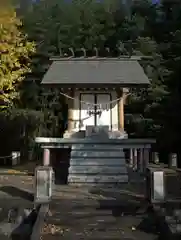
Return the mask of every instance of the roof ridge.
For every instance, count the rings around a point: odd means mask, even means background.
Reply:
[[[113,61],[111,60],[118,61],[123,61],[127,60],[134,61],[138,61],[145,57],[143,56],[134,56],[128,57],[128,56],[112,57],[60,57],[54,56],[56,57],[51,57],[50,60],[53,61]]]

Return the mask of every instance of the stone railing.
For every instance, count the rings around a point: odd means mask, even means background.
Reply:
[[[145,172],[146,166],[148,166],[148,164],[155,165],[155,164],[160,166],[159,152],[154,152],[150,150],[143,148],[131,148],[125,150],[126,154],[126,158],[128,166],[134,171],[143,172]],[[169,168],[177,168],[178,160],[177,154],[175,153],[171,153],[169,156],[169,161],[168,166],[164,166],[166,167]],[[161,164],[162,166],[163,168],[163,164]]]
[[[145,148],[145,146],[133,148],[132,147],[125,149],[126,162],[129,168],[136,172],[143,173],[145,173],[147,166],[148,168],[149,163],[153,161],[153,156],[151,152],[151,145],[150,143],[150,148]]]

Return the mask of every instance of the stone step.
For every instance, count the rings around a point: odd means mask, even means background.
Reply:
[[[123,151],[123,149],[120,145],[110,144],[98,144],[90,143],[88,144],[76,144],[72,145],[71,149],[73,150],[77,150],[81,149],[80,150],[84,149],[88,150],[92,150],[96,149],[97,151],[97,149],[101,150],[101,149],[109,151],[110,150]]]
[[[75,232],[66,232],[63,236],[63,238],[61,234],[60,237],[57,233],[58,237],[56,238],[58,239],[62,238],[64,240],[68,240],[73,239],[78,240],[82,239],[91,240],[98,240],[96,239],[105,240],[120,240],[120,235],[121,236],[125,237],[124,236],[120,230],[119,228],[112,230],[106,230],[106,236],[104,236],[103,231],[104,233],[103,228],[100,230],[94,230],[94,232],[90,229],[85,229],[84,231],[81,229],[77,230],[75,234]],[[52,234],[48,233],[47,232],[44,238],[44,234],[42,239],[47,240],[51,239],[52,238]],[[126,240],[133,240],[133,238],[121,238],[121,239]],[[94,228],[96,224],[92,224],[92,229],[94,229],[93,226]],[[3,238],[2,240],[4,240]]]
[[[127,133],[123,131],[114,130],[112,131],[108,131],[107,134],[105,134],[103,135],[111,139],[123,139],[128,138],[128,137]],[[70,132],[66,131],[63,136],[65,138],[86,138],[84,137],[88,138],[87,137],[86,135],[88,135],[89,139],[91,136],[89,135],[91,134],[86,134],[86,132],[85,130],[81,130],[77,132],[74,131]],[[95,134],[94,135],[95,137]],[[99,135],[98,136],[99,138]]]
[[[98,175],[93,176],[89,175],[81,175],[75,174],[77,175],[71,174],[69,174],[68,181],[70,183],[96,183],[123,183],[128,182],[128,176],[127,174],[123,174],[118,176],[114,176]]]
[[[120,157],[116,158],[115,157],[113,158],[96,158],[84,157],[80,158],[76,157],[77,158],[71,158],[70,161],[70,165],[73,166],[79,165],[87,167],[86,166],[92,167],[90,166],[116,166],[120,167],[122,166],[126,167],[125,163],[125,159]]]
[[[95,144],[93,139],[91,143],[91,137],[89,143],[81,144],[74,144],[72,147],[70,163],[68,182],[75,184],[105,184],[103,183],[112,184],[123,183],[128,182],[128,178],[126,165],[125,160],[125,155],[123,149],[119,145],[111,144],[112,143],[104,144]]]
[[[100,158],[110,158],[108,157],[113,158],[122,158],[124,157],[124,153],[121,151],[122,152],[116,151],[107,151],[103,150],[95,151],[87,151],[83,150],[81,151],[73,150],[75,151],[71,151],[71,158],[77,157],[90,158],[90,157],[95,158],[95,157]]]
[[[99,218],[99,216],[104,217],[112,217],[112,211],[110,211],[110,208],[113,207],[119,207],[118,203],[117,205],[115,205],[105,206],[105,209],[101,209],[101,213],[100,211],[99,213],[97,209],[101,206],[98,204],[94,209],[95,202],[94,205],[91,206],[91,205],[87,207],[86,205],[85,207],[81,204],[82,202],[81,200],[80,206],[77,206],[75,203],[74,206],[67,207],[67,212],[63,212],[63,211],[55,213],[54,216],[55,219],[60,219],[65,217],[65,218],[73,220],[78,220],[76,219],[80,217],[87,218],[91,218],[95,217]]]
[[[108,165],[101,167],[102,166],[97,166],[93,165],[89,167],[85,166],[74,166],[71,165],[70,169],[69,167],[69,173],[74,174],[98,174],[113,175],[127,174],[127,170],[125,166],[106,166]]]
[[[85,131],[81,131],[77,132],[65,132],[63,136],[63,138],[69,139],[70,138],[74,139],[75,137],[75,139],[80,138],[78,139],[83,138],[85,138]]]

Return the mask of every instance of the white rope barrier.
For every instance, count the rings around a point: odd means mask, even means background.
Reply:
[[[102,104],[98,103],[100,104],[96,104],[84,101],[80,100],[79,101],[79,102],[89,105],[95,106],[99,106],[103,104],[106,105],[109,105],[119,101],[122,97],[121,97],[119,98],[118,98],[112,101],[107,102],[103,102]],[[60,92],[60,94],[67,98],[74,100],[78,100],[77,99],[70,96],[64,93]],[[128,93],[127,95],[129,95]]]

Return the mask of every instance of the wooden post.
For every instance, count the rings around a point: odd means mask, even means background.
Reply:
[[[123,95],[119,100],[119,105],[118,103],[119,111],[119,130],[124,130],[124,104]]]
[[[68,122],[67,131],[70,132],[72,131],[74,127],[73,116],[74,104],[74,100],[69,98],[68,100],[67,98],[68,108]],[[68,95],[73,98],[74,97],[74,93],[73,90],[71,90]]]
[[[124,129],[124,106],[126,98],[126,96],[128,92],[128,90],[124,88],[123,89],[118,91],[117,94],[118,99],[119,97],[118,106],[118,116],[119,130],[123,131]]]
[[[139,167],[140,165],[139,169],[140,167],[140,172],[143,173],[144,169],[144,165],[143,160],[144,162],[143,155],[143,148],[140,149],[139,160]]]
[[[44,149],[43,156],[43,166],[49,166],[50,164],[50,149]]]
[[[129,151],[129,167],[133,167],[133,149],[130,148]]]
[[[118,130],[120,130],[120,131],[124,130],[124,105],[123,94],[123,90],[121,89],[120,88],[117,92],[117,98],[119,99],[117,105],[118,103]]]
[[[143,162],[144,160],[144,167],[143,171],[145,172],[148,166],[150,158],[149,151],[149,149],[145,148],[143,153],[144,155]]]
[[[137,170],[138,166],[137,165],[138,161],[137,163],[137,150],[135,147],[133,150],[133,170]]]
[[[140,153],[141,149],[139,149],[141,148],[137,149],[137,171],[140,172]]]

